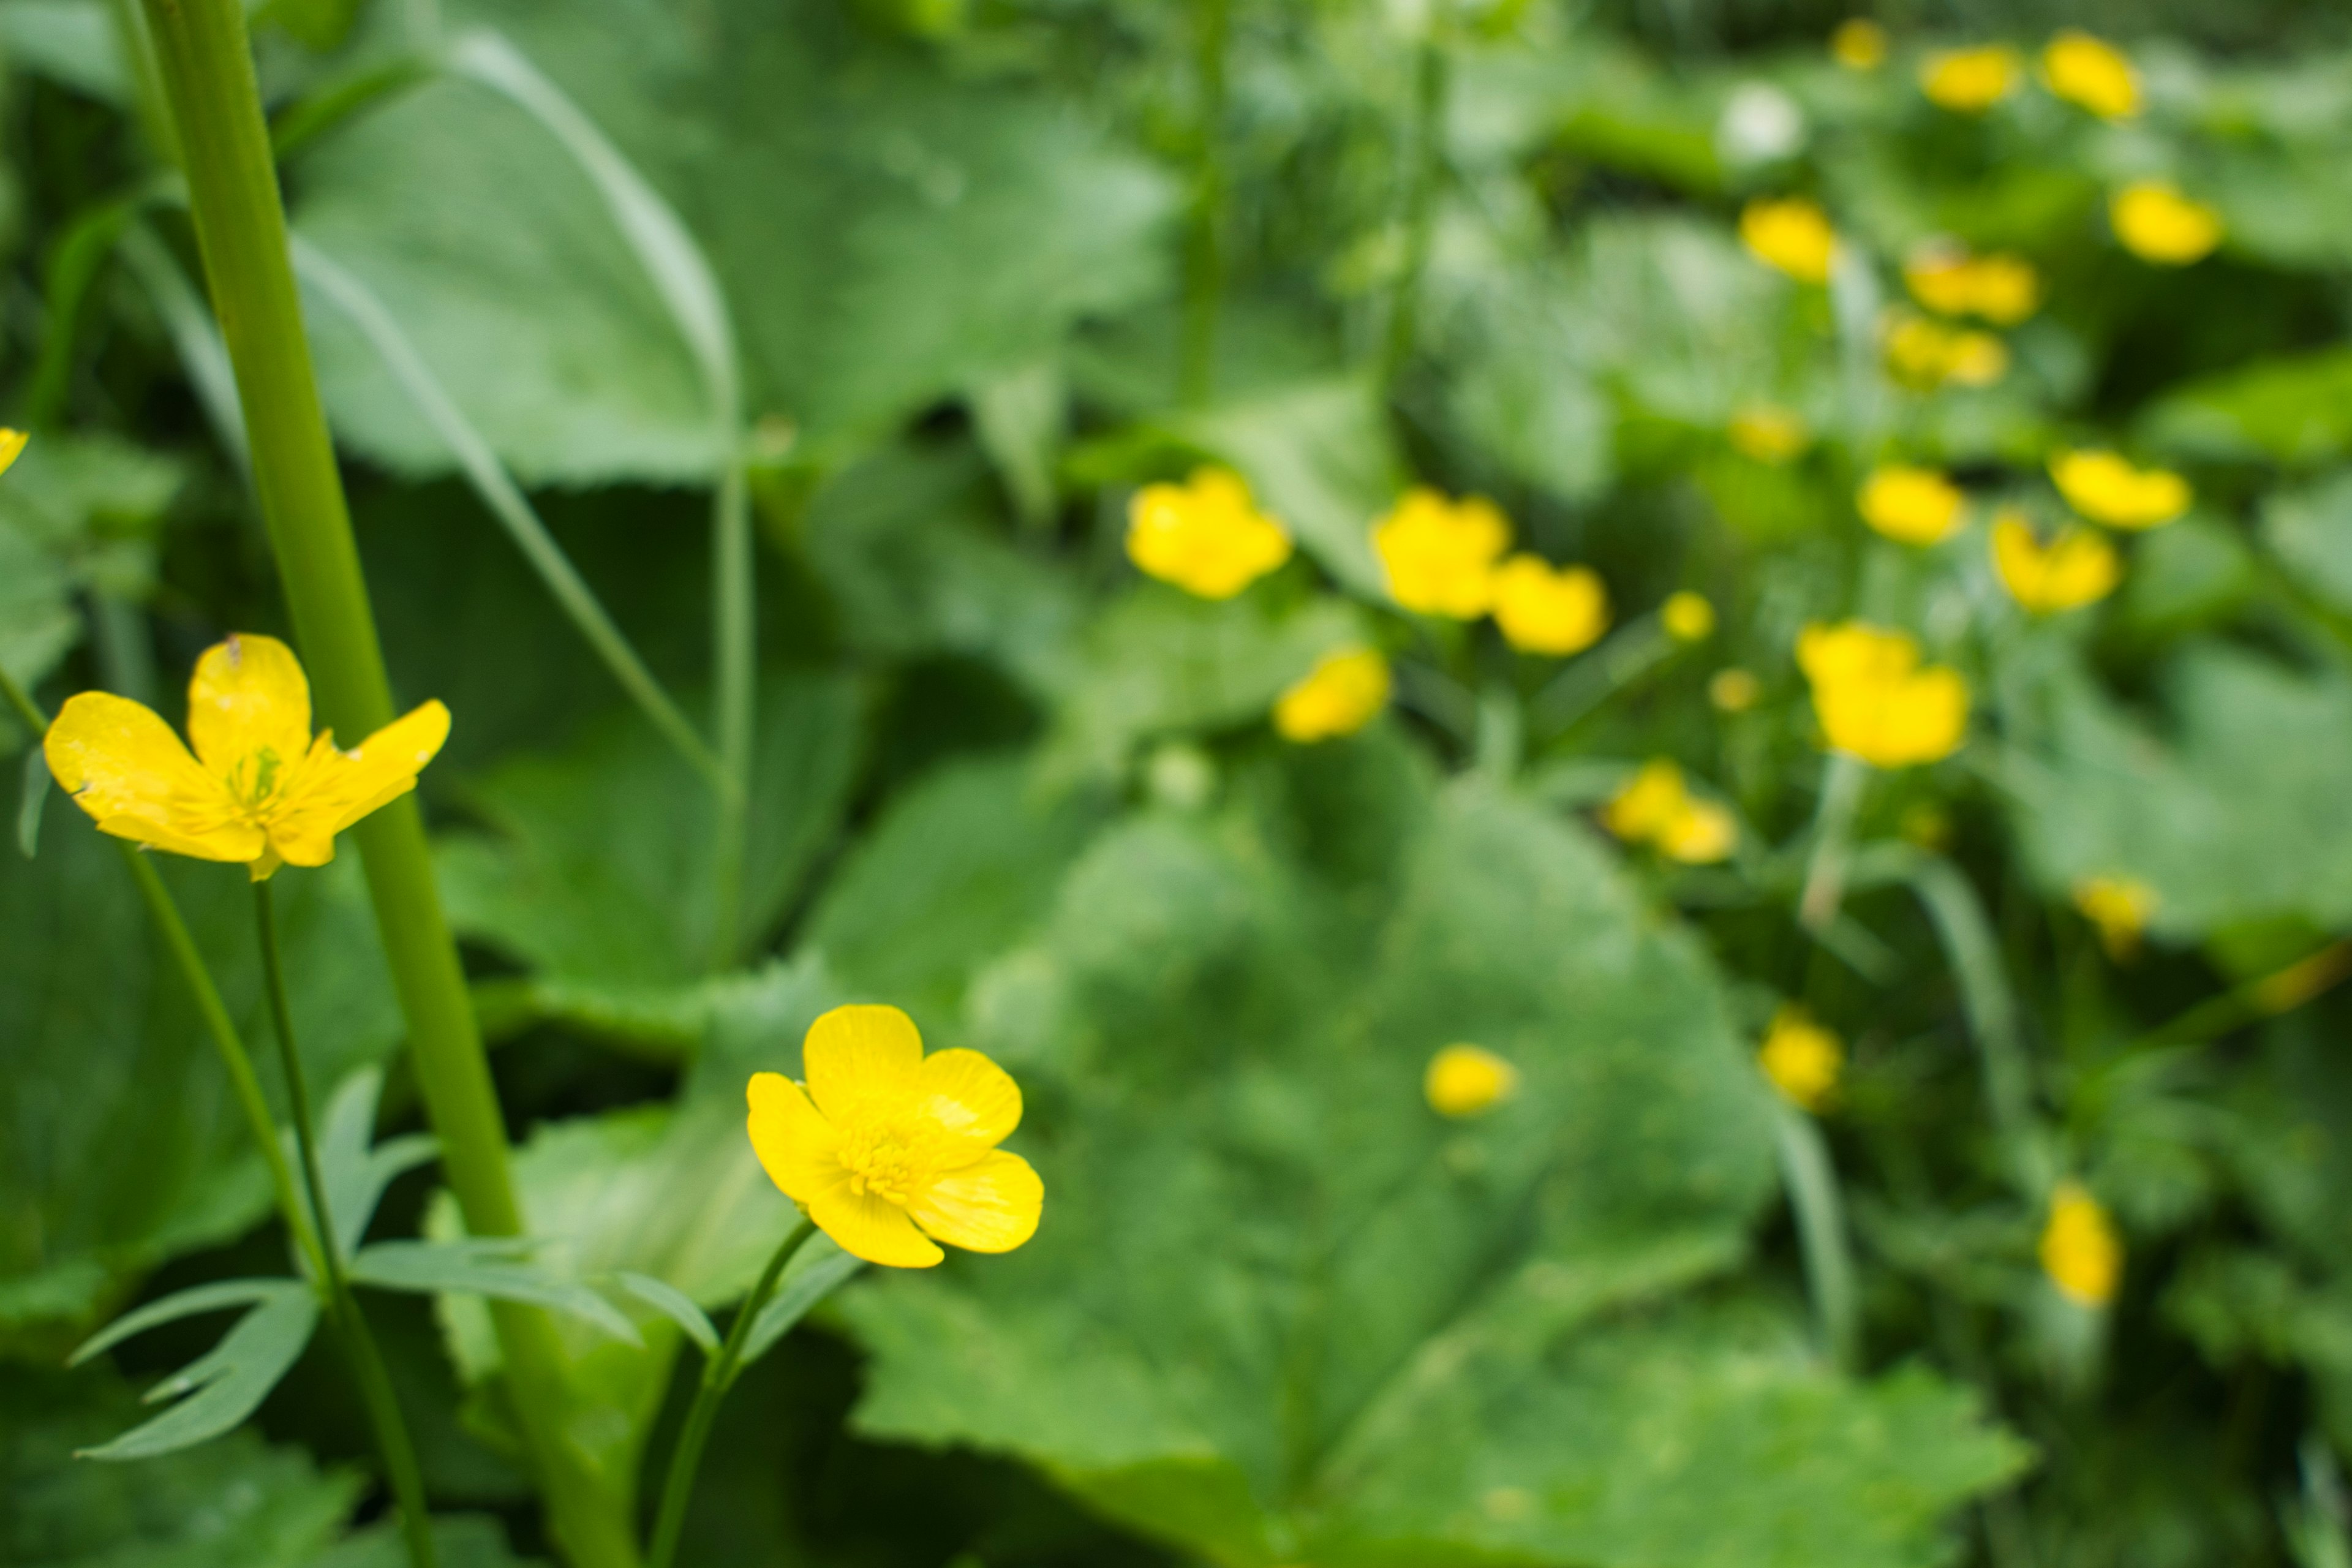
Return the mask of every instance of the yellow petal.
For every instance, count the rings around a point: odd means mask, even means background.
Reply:
[[[1024,1159],[994,1150],[974,1163],[940,1176],[913,1195],[907,1212],[922,1230],[939,1241],[976,1252],[1003,1254],[1023,1245],[1036,1232],[1045,1194],[1041,1179]]]
[[[0,427],[0,473],[5,473],[25,448],[29,438],[26,433],[6,427]]]
[[[806,1205],[819,1193],[845,1179],[845,1173],[837,1156],[838,1132],[814,1107],[799,1086],[776,1072],[755,1073],[747,1085],[748,1134],[758,1160],[779,1189],[796,1202]]]
[[[69,698],[44,739],[45,758],[53,777],[108,834],[195,858],[226,862],[251,862],[262,854],[266,844],[261,830],[237,817],[236,803],[218,781],[205,773],[166,723],[144,705],[111,694],[90,692]]]
[[[347,752],[335,748],[331,735],[321,733],[263,815],[273,844],[289,863],[304,866],[322,865],[331,858],[333,837],[415,786],[417,774],[446,742],[451,720],[446,707],[436,700],[425,703]]]
[[[1021,1091],[1010,1075],[980,1052],[950,1048],[923,1058],[916,1074],[919,1115],[932,1124],[934,1157],[945,1167],[977,1160],[1016,1129],[1024,1110]]]
[[[889,1267],[923,1268],[935,1266],[945,1258],[940,1248],[919,1230],[905,1210],[879,1195],[854,1194],[845,1181],[822,1190],[806,1205],[811,1219],[844,1250],[868,1262]]]
[[[197,758],[238,797],[250,800],[282,784],[284,773],[304,758],[312,742],[308,681],[291,649],[275,637],[240,633],[206,650],[197,663],[189,691],[188,730]]]
[[[857,1119],[872,1108],[898,1116],[917,1094],[923,1047],[912,1019],[896,1006],[866,1005],[837,1007],[818,1017],[806,1035],[803,1049],[804,1075],[810,1096],[829,1120],[840,1125]]]

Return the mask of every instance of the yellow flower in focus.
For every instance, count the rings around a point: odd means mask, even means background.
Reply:
[[[2047,1220],[2039,1246],[2040,1261],[2046,1275],[2062,1293],[2079,1305],[2095,1309],[2111,1303],[2116,1294],[2124,1262],[2122,1240],[2103,1205],[2077,1183],[2063,1180],[2054,1190]]]
[[[1792,1104],[1806,1111],[1820,1113],[1834,1097],[1845,1058],[1843,1045],[1835,1034],[1812,1021],[1801,1007],[1785,1005],[1776,1013],[1758,1054],[1759,1066],[1779,1092]]]
[[[2126,57],[2113,46],[2081,30],[2066,29],[2054,36],[2042,56],[2042,78],[2051,92],[2105,119],[2129,118],[2138,112],[2141,99],[2138,75]]]
[[[2102,875],[2081,880],[2073,889],[2073,900],[2077,909],[2095,928],[2103,949],[2113,962],[2126,963],[2137,954],[2147,922],[2157,908],[2155,889],[2133,879]]]
[[[1185,484],[1154,483],[1138,490],[1130,502],[1127,550],[1135,565],[1149,574],[1212,601],[1232,598],[1257,578],[1287,562],[1293,543],[1278,523],[1255,509],[1247,485],[1238,475],[1222,468],[1202,468]]]
[[[1712,634],[1717,619],[1715,609],[1706,598],[1696,593],[1685,590],[1670,595],[1660,608],[1661,622],[1670,636],[1680,642],[1692,643],[1705,639]]]
[[[1721,712],[1736,714],[1750,710],[1760,699],[1762,688],[1759,679],[1745,668],[1726,668],[1711,678],[1708,686],[1708,696],[1713,705]]]
[[[1276,731],[1287,740],[1304,744],[1351,733],[1362,728],[1389,703],[1392,682],[1389,664],[1378,650],[1358,647],[1326,655],[1307,676],[1286,689],[1276,701],[1273,715]]]
[[[1756,405],[1738,411],[1728,423],[1727,435],[1734,448],[1755,461],[1773,466],[1784,465],[1802,453],[1811,443],[1811,435],[1802,418],[1792,410],[1771,405]]]
[[[1740,216],[1739,231],[1743,244],[1756,258],[1800,281],[1817,285],[1828,282],[1838,247],[1837,236],[1820,205],[1801,196],[1782,199],[1759,198],[1748,203]]]
[[[1696,800],[1689,795],[1681,768],[1669,759],[1654,759],[1644,764],[1601,811],[1601,821],[1612,834],[1627,843],[1651,843],[1670,858],[1687,864],[1711,864],[1728,858],[1738,842],[1738,826],[1728,810],[1712,802]]]
[[[1536,555],[1519,554],[1507,559],[1495,575],[1493,616],[1507,640],[1520,651],[1562,657],[1582,650],[1597,640],[1609,625],[1606,588],[1595,572],[1580,565],[1554,569]]]
[[[5,473],[14,463],[26,447],[29,437],[26,433],[0,426],[0,473]]]
[[[1919,546],[1932,545],[1948,537],[1961,526],[1965,507],[1965,495],[1937,470],[1910,466],[1887,464],[1873,470],[1857,494],[1857,507],[1866,523],[1876,532],[1898,542]]]
[[[2009,95],[2015,89],[2021,68],[2017,52],[2007,45],[1993,45],[1941,52],[1929,57],[1922,68],[1920,81],[1926,95],[1938,106],[1960,113],[1979,113]]]
[[[331,732],[311,733],[308,680],[289,647],[270,637],[236,634],[200,656],[189,689],[188,727],[194,755],[163,719],[141,703],[110,694],[86,691],[68,699],[47,734],[43,749],[51,774],[106,834],[195,858],[247,865],[253,881],[265,880],[283,864],[316,868],[332,859],[334,836],[409,790],[446,738],[450,716],[441,702],[428,701],[347,752],[337,748]]]
[[[1828,46],[1832,58],[1839,65],[1853,70],[1873,70],[1884,62],[1888,51],[1888,38],[1885,29],[1876,22],[1864,18],[1851,18],[1842,23],[1832,33]]]
[[[985,1254],[1007,1252],[1030,1240],[1039,1223],[1044,1196],[1042,1180],[1025,1161],[995,1147],[1020,1123],[1022,1095],[1013,1078],[978,1051],[953,1049],[925,1056],[918,1028],[902,1010],[884,1005],[835,1007],[814,1021],[803,1043],[806,1089],[776,1072],[755,1073],[747,1087],[749,1137],[760,1163],[775,1184],[844,1250],[870,1263],[900,1268],[930,1268],[945,1257],[938,1242]]]
[[[1468,621],[1485,614],[1493,604],[1495,564],[1510,542],[1510,525],[1494,503],[1475,495],[1454,502],[1428,488],[1416,488],[1406,494],[1392,511],[1373,525],[1372,541],[1384,568],[1391,597],[1404,609]]]
[[[1849,621],[1838,626],[1811,625],[1799,636],[1798,659],[1811,686],[1814,707],[1830,747],[1884,769],[1938,761],[1958,749],[1966,735],[1969,699],[1966,681],[1948,667],[1920,667],[1917,645],[1908,635]]]
[[[2219,214],[2211,207],[2186,196],[2175,186],[2161,181],[2142,181],[2127,187],[2111,198],[2109,213],[2112,228],[2123,245],[2141,259],[2161,266],[2187,266],[2203,258],[2218,247],[2225,232]]]
[[[2116,529],[2146,530],[2172,521],[2187,511],[2194,497],[2189,486],[2180,475],[2165,469],[2139,469],[2114,451],[2094,449],[2060,452],[2048,464],[2052,479],[2070,506],[2083,517]]]
[[[1956,330],[1903,310],[1887,311],[1883,328],[1885,356],[1889,370],[1904,384],[1928,391],[1950,382],[1979,388],[1998,383],[2009,369],[2010,356],[2006,344],[1990,334],[1977,330]]]
[[[1472,1044],[1453,1044],[1443,1048],[1432,1058],[1424,1075],[1423,1090],[1427,1103],[1439,1114],[1456,1121],[1482,1114],[1516,1094],[1520,1076],[1512,1065],[1496,1054]]]
[[[2119,580],[2120,569],[2116,551],[2102,535],[2089,530],[2070,527],[2045,547],[2020,511],[2005,507],[1994,518],[1991,538],[1991,554],[2000,580],[2021,606],[2035,614],[2059,613],[2091,604],[2109,595]]]
[[[1973,258],[1963,247],[1948,240],[1932,240],[1911,250],[1902,268],[1907,289],[1922,305],[1945,316],[1976,316],[2001,326],[2015,326],[2032,316],[2041,302],[2041,286],[2037,270],[2023,258],[2005,252]]]

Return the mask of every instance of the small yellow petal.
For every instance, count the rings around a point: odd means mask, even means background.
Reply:
[[[866,1261],[887,1267],[925,1268],[935,1266],[945,1258],[941,1248],[918,1228],[906,1209],[880,1196],[855,1193],[845,1181],[820,1191],[806,1205],[810,1218],[844,1250]]]
[[[1967,684],[1957,671],[1942,667],[1919,668],[1917,645],[1908,636],[1853,621],[1838,626],[1811,626],[1801,634],[1796,652],[1811,686],[1814,708],[1829,746],[1881,767],[1900,767],[1937,761],[1957,750],[1965,740],[1969,699]]]
[[[1492,502],[1475,495],[1453,501],[1435,490],[1416,487],[1372,527],[1372,540],[1394,602],[1407,610],[1467,621],[1486,614],[1493,602],[1495,565],[1510,543],[1510,523]]]
[[[1288,561],[1293,543],[1279,523],[1255,508],[1246,483],[1227,469],[1202,468],[1182,485],[1162,483],[1142,487],[1130,502],[1127,550],[1139,570],[1203,598],[1221,600],[1234,596],[1255,580]]]
[[[2054,36],[2042,56],[2042,79],[2053,94],[2108,120],[2127,118],[2138,113],[2141,95],[2138,75],[2126,57],[2107,42],[2077,29],[2065,29]]]
[[[239,633],[207,649],[198,659],[189,690],[188,731],[196,756],[241,799],[253,800],[281,787],[287,773],[306,756],[312,743],[310,699],[305,675],[292,650],[276,637]]]
[[[968,1049],[951,1049],[932,1054],[922,1060],[916,1074],[917,1112],[932,1125],[929,1142],[945,1164],[979,1158],[1016,1130],[1023,1113],[1023,1095],[1013,1078],[985,1055]]]
[[[1991,543],[1997,574],[2021,606],[2034,614],[2052,614],[2084,606],[2107,595],[2119,581],[2120,569],[2114,547],[2094,531],[2072,527],[2044,547],[2021,513],[2006,507],[1995,517]]]
[[[2062,451],[2048,464],[2052,479],[2070,506],[2085,519],[2114,528],[2142,530],[2170,522],[2187,511],[2194,496],[2182,476],[2164,469],[2140,469],[2115,452],[2104,450]]]
[[[1937,470],[1893,464],[1873,470],[1859,493],[1856,504],[1866,523],[1877,533],[1902,542],[1924,546],[1938,542],[1958,530],[1964,519],[1965,495]]]
[[[1677,641],[1688,643],[1703,640],[1714,632],[1717,620],[1715,608],[1706,597],[1695,592],[1685,590],[1674,593],[1665,600],[1660,610],[1661,622],[1667,633]]]
[[[1520,553],[1505,562],[1495,576],[1494,618],[1507,641],[1520,651],[1562,657],[1582,650],[1597,640],[1607,627],[1609,616],[1606,588],[1597,574],[1582,565],[1555,569],[1539,557]]]
[[[1838,250],[1838,237],[1824,211],[1816,204],[1801,196],[1782,199],[1759,198],[1746,205],[1738,223],[1742,243],[1754,258],[1795,279],[1811,284],[1825,284],[1830,278]]]
[[[748,1133],[757,1159],[778,1188],[797,1203],[806,1205],[819,1193],[846,1178],[837,1154],[839,1137],[835,1129],[815,1110],[799,1086],[776,1072],[755,1073],[747,1084]]]
[[[264,853],[263,832],[239,816],[236,804],[218,780],[206,773],[162,718],[140,703],[107,693],[87,692],[68,700],[43,742],[45,760],[58,783],[108,834],[198,858],[236,863],[250,862]]]
[[[803,1072],[811,1099],[831,1121],[842,1125],[874,1113],[898,1113],[918,1095],[922,1048],[919,1034],[908,1015],[895,1006],[859,1005],[836,1007],[821,1016],[809,1028],[803,1046]]]
[[[1829,47],[1832,58],[1845,68],[1858,71],[1874,69],[1884,62],[1888,51],[1888,37],[1884,26],[1865,18],[1850,18],[1841,24],[1832,34]]]
[[[414,789],[418,773],[436,755],[449,733],[450,718],[446,706],[436,700],[425,703],[346,752],[334,746],[331,735],[322,732],[299,766],[289,771],[275,799],[266,803],[261,814],[273,845],[289,864],[319,866],[331,858],[334,837],[392,800]]]
[[[1689,804],[1683,771],[1673,760],[1661,758],[1645,763],[1601,811],[1601,821],[1612,835],[1628,843],[1654,842]]]
[[[1686,865],[1710,865],[1727,859],[1738,843],[1737,820],[1727,809],[1716,802],[1694,800],[1664,825],[1657,838],[1659,848],[1669,858]]]
[[[2009,95],[2015,88],[2021,68],[2015,50],[2002,44],[1937,53],[1924,62],[1920,80],[1926,95],[1940,107],[1960,113],[1980,113]]]
[[[1836,1035],[1812,1021],[1801,1008],[1785,1005],[1776,1014],[1759,1053],[1759,1065],[1778,1091],[1790,1102],[1808,1111],[1818,1112],[1826,1108],[1835,1093],[1843,1070],[1844,1051]]]
[[[2109,209],[2111,225],[2118,239],[2131,253],[2152,264],[2177,267],[2193,264],[2217,248],[2225,234],[2220,216],[2212,207],[2189,198],[2168,182],[2142,181],[2127,187],[2112,197]]]
[[[1464,1119],[1482,1114],[1515,1095],[1520,1083],[1517,1070],[1503,1058],[1475,1045],[1454,1043],[1434,1054],[1424,1074],[1423,1095],[1433,1110],[1450,1119]]]
[[[0,426],[0,473],[5,473],[14,463],[28,443],[29,437],[26,433]]]
[[[2112,1302],[2117,1291],[2125,1261],[2122,1239],[2104,1207],[2079,1183],[2061,1182],[2054,1191],[2038,1251],[2044,1272],[2062,1293],[2081,1306],[2098,1308]]]
[[[1387,707],[1393,686],[1388,661],[1376,649],[1350,647],[1325,656],[1307,675],[1280,694],[1272,718],[1277,732],[1293,742],[1310,743],[1357,731]]]
[[[2073,900],[2078,910],[2095,926],[2102,947],[2113,962],[2125,963],[2136,956],[2148,920],[2154,914],[2158,900],[2153,889],[2136,879],[2122,877],[2102,876],[2084,879],[2073,889]]]
[[[1041,1216],[1044,1194],[1042,1180],[1025,1160],[1003,1151],[992,1151],[975,1163],[940,1175],[911,1195],[907,1212],[918,1226],[935,1240],[978,1253],[1004,1253],[1022,1246],[1034,1236]]]

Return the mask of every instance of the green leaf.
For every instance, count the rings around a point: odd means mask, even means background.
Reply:
[[[622,1270],[614,1276],[618,1285],[635,1298],[673,1321],[707,1356],[717,1352],[720,1339],[707,1315],[692,1300],[662,1279],[630,1270]]]
[[[541,1560],[518,1557],[508,1543],[505,1527],[494,1516],[437,1514],[431,1522],[435,1544],[443,1568],[530,1568]],[[316,1561],[315,1568],[407,1568],[413,1560],[397,1521],[384,1520],[352,1536]]]
[[[68,1360],[68,1366],[79,1366],[126,1339],[157,1326],[190,1316],[265,1302],[283,1293],[289,1281],[274,1278],[217,1281],[181,1290],[130,1311],[77,1347]]]
[[[430,1134],[409,1134],[374,1145],[373,1134],[383,1076],[373,1065],[351,1074],[334,1090],[318,1124],[320,1163],[338,1256],[348,1260],[362,1242],[385,1189],[395,1178],[438,1157],[438,1140]]]
[[[2352,614],[2352,472],[2337,472],[2305,488],[2273,492],[2263,503],[2262,537],[2293,574],[2295,583],[2340,613]]]
[[[536,1265],[531,1257],[536,1246],[530,1238],[491,1237],[445,1241],[385,1241],[361,1249],[352,1259],[351,1277],[356,1283],[416,1293],[481,1297],[541,1306],[568,1313],[633,1346],[642,1342],[633,1323],[591,1288]]]
[[[255,1303],[210,1352],[149,1390],[143,1401],[178,1400],[163,1414],[107,1443],[77,1451],[81,1458],[118,1461],[149,1458],[194,1446],[222,1435],[243,1422],[292,1367],[307,1346],[320,1319],[319,1302],[310,1287],[302,1281],[236,1281],[234,1295],[223,1288],[200,1288],[155,1304],[151,1316],[134,1313],[114,1331],[86,1346],[77,1355],[87,1355],[127,1334],[191,1312],[216,1309],[242,1299]]]
[[[2139,424],[2139,437],[2152,448],[2184,458],[2209,461],[2268,460],[2305,467],[2341,458],[2352,446],[2352,349],[2327,348],[2303,354],[2257,362],[2202,378],[2171,391],[2146,412]]]
[[[43,751],[38,747],[27,747],[21,773],[20,790],[16,816],[16,844],[24,859],[30,860],[37,857],[40,826],[51,780]]]
[[[864,1261],[841,1250],[829,1237],[814,1237],[787,1267],[777,1291],[763,1307],[746,1337],[739,1371],[761,1359],[813,1309],[865,1267]]]

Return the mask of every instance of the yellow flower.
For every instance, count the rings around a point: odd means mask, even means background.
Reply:
[[[1232,598],[1257,578],[1286,563],[1292,552],[1291,540],[1276,521],[1256,510],[1245,482],[1229,470],[1202,467],[1185,484],[1154,483],[1137,491],[1130,503],[1127,549],[1132,562],[1145,573],[1206,599]]]
[[[1853,70],[1873,70],[1884,62],[1888,51],[1888,38],[1885,29],[1876,22],[1864,18],[1850,18],[1840,25],[1832,33],[1829,46],[1831,54],[1839,65]]]
[[[1838,247],[1837,236],[1819,205],[1800,196],[1782,199],[1759,198],[1747,203],[1738,223],[1742,243],[1757,258],[1799,281],[1819,285],[1828,282]]]
[[[1737,822],[1729,810],[1717,803],[1690,799],[1682,812],[1666,824],[1655,841],[1667,858],[1687,865],[1713,865],[1728,858],[1738,845],[1738,832]]]
[[[903,1011],[885,1005],[837,1006],[816,1019],[803,1042],[806,1088],[773,1071],[752,1075],[747,1089],[749,1137],[760,1163],[777,1186],[844,1250],[868,1262],[899,1268],[930,1268],[945,1257],[937,1242],[986,1254],[1010,1251],[1030,1239],[1038,1226],[1044,1197],[1042,1180],[1024,1160],[996,1148],[1020,1123],[1022,1094],[1011,1077],[978,1051],[953,1049],[925,1056],[918,1029]]]
[[[0,426],[0,473],[4,473],[12,466],[27,444],[29,437],[26,433]]]
[[[1685,864],[1711,864],[1727,858],[1738,843],[1738,826],[1730,813],[1719,805],[1694,799],[1688,793],[1681,768],[1669,759],[1655,759],[1644,764],[1601,811],[1602,824],[1625,843],[1652,843],[1669,858]]]
[[[2077,1183],[2062,1180],[2053,1192],[2047,1221],[2039,1244],[2039,1258],[2044,1272],[2062,1293],[2083,1307],[2105,1307],[2116,1295],[2124,1261],[2123,1243],[2110,1217],[2097,1200]]]
[[[1874,531],[1893,540],[1918,546],[1932,545],[1948,537],[1961,526],[1965,506],[1965,495],[1938,471],[1912,466],[1885,465],[1873,470],[1858,493],[1857,506],[1864,521]]]
[[[2142,181],[2126,187],[2111,198],[2109,213],[2112,228],[2123,245],[2141,259],[2162,266],[2187,266],[2202,258],[2219,247],[2224,232],[2221,217],[2214,208],[2185,196],[2177,187],[2161,181]]]
[[[1911,250],[1903,268],[1906,288],[1921,304],[1945,316],[1976,316],[2001,326],[2013,326],[2032,316],[2040,302],[2040,279],[2034,268],[2023,258],[2005,252],[1973,258],[1964,247],[1950,240],[1931,240]]]
[[[2113,451],[2094,449],[2060,452],[2048,463],[2052,479],[2071,507],[2084,518],[2115,528],[2144,531],[2174,521],[2188,510],[2193,498],[2191,489],[2180,475],[2165,469],[2140,469]]]
[[[2021,69],[2016,51],[2004,44],[1941,52],[1929,57],[1923,66],[1920,79],[1925,94],[1941,108],[1962,113],[1979,113],[2009,95],[2015,87]]]
[[[2042,56],[2042,77],[2050,92],[2107,120],[2126,118],[2137,114],[2140,105],[2140,79],[2127,58],[2110,44],[2080,30],[2065,29],[2054,36]]]
[[[1801,1007],[1784,1005],[1776,1014],[1758,1054],[1759,1065],[1778,1091],[1792,1104],[1810,1112],[1821,1112],[1834,1097],[1843,1068],[1844,1051],[1837,1035],[1813,1022]]]
[[[1885,354],[1889,369],[1900,383],[1928,391],[1949,382],[1979,388],[1996,384],[2006,373],[2011,361],[2007,346],[1998,338],[1978,330],[1955,330],[1900,309],[1886,312],[1884,328]]]
[[[2116,876],[2095,876],[2078,882],[2073,889],[2073,900],[2077,909],[2096,929],[2102,947],[2113,962],[2125,963],[2136,955],[2148,919],[2154,913],[2158,900],[2153,889],[2135,879]]]
[[[1510,525],[1494,503],[1475,495],[1454,502],[1432,489],[1414,488],[1373,529],[1373,544],[1383,564],[1391,597],[1404,609],[1466,620],[1483,616],[1493,603],[1495,565],[1510,542]]]
[[[1830,747],[1880,767],[1890,768],[1933,762],[1951,754],[1965,740],[1969,699],[1967,684],[1958,672],[1945,667],[1920,668],[1917,645],[1909,636],[1853,621],[1836,626],[1811,625],[1799,636],[1798,660],[1812,687],[1814,707]]]
[[[1709,700],[1719,711],[1735,714],[1747,711],[1754,707],[1761,696],[1761,682],[1752,672],[1741,668],[1726,668],[1711,678],[1708,686]]]
[[[1436,1052],[1428,1065],[1423,1082],[1424,1097],[1433,1110],[1450,1119],[1464,1119],[1482,1114],[1516,1094],[1520,1081],[1517,1069],[1502,1058],[1474,1044],[1453,1044]]]
[[[1305,744],[1360,731],[1389,703],[1392,683],[1388,663],[1379,651],[1359,647],[1325,655],[1307,675],[1286,689],[1277,700],[1273,714],[1276,730],[1286,739]]]
[[[2070,527],[2044,547],[2021,512],[2005,507],[1994,518],[1991,541],[1992,556],[2000,579],[2021,606],[2036,614],[2056,613],[2089,605],[2109,595],[2120,577],[2116,551],[2102,535],[2089,530]]]
[[[425,703],[346,752],[336,747],[329,731],[311,735],[310,691],[300,665],[287,645],[266,636],[236,635],[205,651],[197,663],[189,692],[188,726],[194,756],[161,717],[136,700],[89,691],[69,698],[47,733],[43,750],[51,773],[106,834],[205,860],[247,864],[253,880],[266,879],[284,863],[314,868],[332,859],[334,836],[409,790],[446,738],[450,715],[438,700]]]
[[[1715,609],[1709,601],[1699,594],[1685,590],[1670,595],[1662,606],[1660,613],[1662,624],[1670,636],[1679,641],[1688,643],[1703,640],[1712,634],[1717,619]]]
[[[1727,433],[1732,445],[1741,454],[1756,461],[1774,466],[1785,464],[1802,453],[1810,444],[1811,437],[1803,419],[1792,410],[1771,405],[1756,405],[1741,410],[1731,418]]]
[[[1609,625],[1607,592],[1598,574],[1580,565],[1554,569],[1536,555],[1517,554],[1506,561],[1495,574],[1493,615],[1506,639],[1520,651],[1555,656],[1571,655],[1595,643]]]

